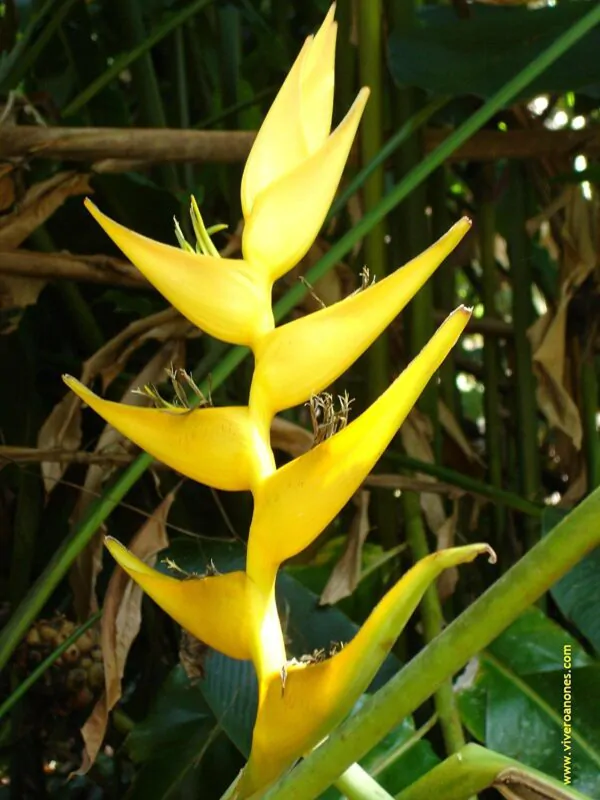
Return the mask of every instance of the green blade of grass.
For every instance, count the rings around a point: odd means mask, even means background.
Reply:
[[[600,21],[600,4],[576,23],[452,133],[383,198],[380,204],[366,215],[321,258],[306,275],[306,280],[313,285],[324,275],[381,219],[437,168],[446,158],[551,64]],[[63,543],[4,628],[0,637],[0,669],[5,665],[18,643],[72,563],[113,509],[152,463],[152,457],[142,453],[117,479],[101,498],[91,506],[88,514]],[[236,347],[228,351],[213,373],[212,380],[213,389],[221,384],[245,358],[249,353],[248,349]],[[279,321],[294,308],[307,292],[306,284],[299,282],[274,306],[275,319]]]
[[[32,68],[36,60],[59,27],[76,0],[49,0],[33,18],[9,55],[3,62],[0,68],[0,93],[6,93],[15,88],[24,77]]]
[[[14,706],[44,674],[65,651],[73,644],[90,628],[101,618],[103,611],[98,609],[86,622],[81,625],[67,638],[45,659],[26,677],[0,706],[0,719],[7,715]]]
[[[214,0],[196,0],[178,12],[171,15],[167,20],[156,26],[138,46],[122,54],[115,59],[109,68],[74,98],[62,112],[61,116],[65,118],[75,113],[108,84],[117,78],[121,72],[146,53],[159,42],[194,15],[212,2]]]

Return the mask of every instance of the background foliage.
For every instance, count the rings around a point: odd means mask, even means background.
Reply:
[[[227,223],[215,243],[230,254],[239,252],[239,181],[251,138],[306,35],[317,29],[328,2],[185,0],[10,0],[1,4],[0,353],[4,390],[0,396],[0,664],[0,797],[218,798],[233,779],[248,752],[255,702],[252,669],[207,652],[184,636],[154,605],[119,582],[100,542],[106,531],[127,543],[137,536],[149,553],[163,551],[184,571],[204,573],[211,561],[223,572],[242,559],[251,512],[250,498],[213,491],[138,459],[129,444],[65,393],[60,374],[73,373],[110,398],[142,403],[131,388],[165,381],[169,365],[191,368],[199,380],[212,376],[214,404],[245,404],[252,365],[185,323],[124,261],[81,206],[88,193],[104,211],[140,232],[174,244],[173,215],[189,235],[188,196],[196,196],[207,224]],[[479,540],[489,541],[500,555],[497,567],[479,563],[445,578],[428,598],[371,689],[382,684],[600,483],[597,343],[598,273],[598,27],[591,30],[506,104],[422,182],[416,180],[384,221],[377,210],[445,138],[594,6],[585,0],[528,3],[418,3],[339,0],[337,118],[345,111],[360,84],[369,83],[374,93],[335,210],[307,258],[275,291],[280,299],[313,264],[326,264],[331,243],[357,230],[356,240],[290,312],[297,316],[356,289],[364,263],[378,277],[415,255],[464,213],[475,220],[472,233],[390,330],[332,389],[353,396],[353,415],[377,395],[459,301],[475,307],[470,328],[360,493],[305,554],[287,567],[277,590],[291,654],[298,656],[349,638],[394,578],[428,549]],[[363,763],[391,794],[399,793],[466,741],[478,742],[562,780],[562,652],[571,644],[577,687],[575,788],[600,798],[599,561],[595,550],[467,667],[464,674],[392,731]],[[281,463],[311,445],[310,414],[306,407],[286,412],[272,433]],[[30,687],[25,678],[61,645],[64,653]],[[76,629],[89,621],[90,650],[83,650]],[[115,710],[108,718],[99,663]],[[105,606],[100,654],[98,609]],[[85,739],[84,773],[65,781],[81,764]]]

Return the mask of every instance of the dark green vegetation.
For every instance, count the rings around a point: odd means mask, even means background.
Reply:
[[[362,763],[390,793],[407,798],[465,798],[488,787],[512,765],[522,784],[560,798],[564,745],[564,647],[573,661],[572,786],[600,798],[600,589],[600,544],[597,329],[598,289],[598,123],[600,10],[594,2],[567,0],[537,10],[490,5],[359,1],[338,0],[337,119],[364,82],[373,90],[358,145],[327,227],[300,271],[326,304],[355,289],[364,263],[378,277],[415,255],[464,213],[474,218],[474,230],[386,335],[333,389],[354,396],[353,414],[366,406],[431,335],[436,323],[459,302],[475,306],[471,327],[372,476],[363,493],[283,575],[278,588],[292,656],[347,640],[394,578],[423,553],[453,543],[489,540],[500,557],[496,567],[477,561],[430,593],[372,689],[392,681],[360,710],[274,797],[315,797],[347,764],[368,752]],[[195,195],[207,224],[228,223],[215,244],[237,254],[240,176],[250,139],[236,132],[256,129],[306,35],[319,27],[327,2],[130,0],[2,2],[0,81],[0,353],[3,391],[0,397],[0,798],[218,798],[236,775],[248,750],[255,703],[252,669],[203,650],[144,598],[138,637],[118,639],[139,613],[140,597],[125,595],[101,546],[102,531],[128,543],[143,527],[149,550],[162,550],[183,570],[204,573],[211,561],[224,572],[242,557],[252,508],[249,497],[221,493],[184,481],[136,452],[67,396],[59,375],[71,372],[114,400],[147,383],[162,384],[169,365],[186,366],[218,405],[246,403],[251,367],[245,352],[198,335],[137,277],[81,206],[85,193],[124,225],[174,244],[173,214],[188,234],[188,196]],[[81,728],[99,696],[97,610],[107,598],[102,652],[109,681],[123,671],[122,698],[110,684],[115,707],[104,732],[102,707],[94,709],[87,742],[100,750],[87,775],[65,780],[81,763]],[[279,318],[312,310],[315,302],[295,274],[276,287]],[[337,588],[333,609],[317,605],[335,567]],[[307,408],[285,413],[288,420],[310,428]],[[361,515],[367,501],[370,533],[360,551]],[[528,766],[557,779],[559,789],[538,789],[544,780]],[[337,563],[348,542],[356,548],[355,560]],[[279,438],[281,463],[295,451]],[[470,605],[464,619],[437,634]],[[449,680],[473,657],[458,683]],[[304,442],[296,430],[290,446]]]

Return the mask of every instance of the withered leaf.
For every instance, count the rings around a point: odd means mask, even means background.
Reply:
[[[142,590],[117,566],[109,582],[104,601],[104,611],[101,623],[101,639],[105,678],[105,692],[96,704],[81,730],[85,748],[83,753],[82,764],[75,774],[85,774],[93,764],[100,750],[107,729],[109,714],[122,697],[122,679],[129,651],[140,629]],[[129,545],[130,550],[141,559],[151,564],[155,562],[156,554],[169,545],[166,528],[168,514],[175,497],[174,493],[169,493],[157,508],[152,516],[137,533]]]

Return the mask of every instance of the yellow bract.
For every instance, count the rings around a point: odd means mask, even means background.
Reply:
[[[349,646],[319,664],[288,662],[275,601],[275,578],[281,563],[307,547],[340,511],[375,465],[420,394],[466,326],[471,312],[462,307],[448,317],[427,345],[372,406],[342,430],[277,470],[268,435],[273,415],[322,391],[358,358],[407,303],[471,227],[464,218],[428,250],[380,282],[330,307],[275,329],[271,304],[271,283],[299,261],[317,236],[335,193],[369,92],[363,89],[341,124],[331,133],[336,28],[333,6],[316,36],[308,38],[260,129],[244,170],[241,192],[245,226],[242,241],[243,259],[220,259],[207,244],[200,213],[195,214],[208,255],[197,255],[183,240],[181,250],[150,240],[113,222],[88,201],[87,207],[108,234],[156,288],[193,323],[221,340],[252,347],[256,363],[247,407],[144,409],[100,399],[75,379],[65,376],[68,386],[121,433],[179,472],[221,490],[251,490],[255,500],[245,571],[180,580],[148,567],[112,538],[106,545],[119,564],[157,603],[191,634],[234,659],[251,659],[258,675],[258,710],[250,759],[237,789],[239,799],[264,789],[297,759],[311,750],[349,711],[368,686],[425,590],[442,570],[470,560],[487,548],[481,544],[439,552],[417,563],[381,601]]]
[[[442,551],[424,558],[405,574],[378,604],[353,639],[338,652],[323,661],[288,664],[283,677],[275,675],[268,681],[268,687],[260,699],[250,758],[238,787],[241,798],[248,796],[274,780],[298,759],[309,752],[349,713],[357,700],[367,689],[426,590],[443,570],[471,561],[479,554],[488,553],[493,560],[494,554],[487,545],[476,544]]]
[[[314,241],[322,226],[333,199],[368,96],[368,90],[363,89],[343,121],[318,150],[266,188],[256,197],[251,213],[246,220],[242,238],[242,249],[245,259],[250,263],[267,268],[270,279],[274,280],[284,274],[304,256]]]
[[[346,504],[376,463],[427,383],[454,344],[470,318],[470,313],[463,309],[459,309],[449,317],[422,351],[387,390],[360,416],[346,427],[305,454],[285,465],[264,480],[255,493],[255,506],[248,546],[248,570],[254,581],[262,585],[263,576],[255,570],[256,560],[263,564],[265,552],[277,565],[305,549]],[[285,536],[279,530],[283,519],[285,526]]]
[[[330,132],[333,106],[335,45],[337,26],[334,20],[334,6],[332,6],[316,36],[308,38],[277,95],[262,124],[246,163],[241,184],[241,200],[245,220],[251,216],[256,198],[266,189],[295,168],[322,146]]]
[[[251,346],[274,326],[270,300],[271,284],[263,272],[241,260],[225,259],[191,253],[181,249],[160,243],[127,229],[100,212],[88,198],[84,204],[109,236],[156,289],[191,322],[215,337],[229,343]]]
[[[253,378],[252,392],[260,392],[263,404],[272,414],[303,402],[322,391],[347,370],[399,313],[470,229],[471,221],[464,217],[433,245],[410,262],[382,280],[355,294],[333,305],[276,328],[264,337],[256,350],[256,366]]]
[[[113,556],[132,579],[171,616],[192,635],[214,648],[235,659],[250,659],[252,655],[252,642],[251,619],[247,612],[253,601],[253,587],[245,572],[241,571],[220,575],[201,577],[192,576],[184,580],[167,575],[149,567],[114,539],[107,537],[106,545]]]
[[[257,447],[255,432],[247,407],[237,407],[190,409],[162,409],[146,408],[108,401],[97,396],[77,380],[69,376],[64,376],[65,383],[106,421],[126,437],[157,459],[183,474],[217,489],[234,491],[250,490],[264,473],[269,474],[275,468],[271,448]]]

